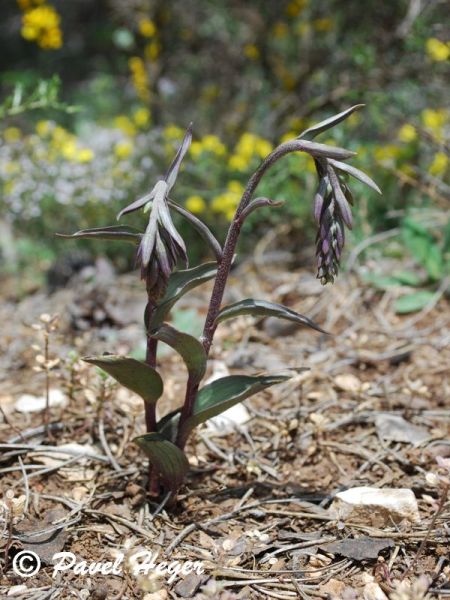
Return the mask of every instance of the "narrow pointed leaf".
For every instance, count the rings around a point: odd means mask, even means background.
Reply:
[[[240,220],[244,221],[250,213],[251,214],[255,210],[262,207],[280,207],[285,204],[285,200],[273,200],[263,197],[259,197],[261,198],[257,198],[250,202],[242,212],[240,216]]]
[[[117,216],[117,221],[124,215],[135,211],[144,206],[154,198],[155,192],[155,188],[153,188],[151,192],[142,197],[135,201],[125,208],[120,211]]]
[[[55,234],[59,237],[66,238],[89,239],[94,239],[120,241],[127,241],[135,244],[139,243],[143,234],[133,227],[125,226],[110,226],[108,227],[91,228],[89,229],[81,230],[73,234]]]
[[[208,227],[192,213],[171,200],[169,200],[167,204],[187,220],[191,224],[210,247],[219,263],[222,258],[222,249],[220,244]]]
[[[161,378],[157,371],[143,362],[130,357],[115,355],[100,355],[102,356],[84,357],[83,361],[95,365],[105,371],[122,385],[139,395],[148,403],[155,404],[163,392],[163,383]]]
[[[189,469],[189,464],[184,452],[164,437],[159,433],[150,433],[133,438],[133,442],[139,446],[148,457],[151,463],[156,469],[160,475],[166,488],[175,493],[182,483]]]
[[[189,148],[192,141],[192,123],[190,123],[185,135],[175,157],[166,174],[165,178],[168,188],[168,192],[172,188],[176,180],[183,159]]]
[[[276,317],[308,326],[322,333],[327,333],[310,319],[282,305],[263,300],[245,299],[224,307],[220,311],[216,319],[216,324],[228,319],[243,315],[248,315],[264,317]]]
[[[346,163],[342,163],[342,162],[331,159],[329,159],[329,163],[335,168],[342,171],[347,173],[370,187],[376,191],[380,194],[382,194],[381,190],[375,182],[366,174],[360,170]]]
[[[190,379],[193,384],[198,384],[204,375],[206,370],[207,356],[203,346],[198,339],[190,335],[180,331],[168,324],[164,323],[158,328],[150,333],[151,337],[166,343],[178,352],[183,359],[187,367]]]
[[[300,140],[296,143],[301,144],[300,149],[310,154],[311,156],[319,158],[330,158],[340,160],[345,160],[350,158],[356,156],[355,152],[335,146],[328,145],[305,140]]]
[[[344,193],[341,188],[339,180],[333,168],[329,165],[328,172],[329,180],[333,191],[333,195],[335,200],[339,206],[343,219],[346,225],[352,230],[352,215],[351,211],[350,206]]]
[[[165,317],[179,298],[189,291],[202,284],[214,278],[217,272],[217,262],[208,262],[190,269],[175,271],[170,276],[166,292],[153,314],[148,328],[152,330],[158,327],[163,322]]]
[[[291,378],[289,375],[255,376],[234,375],[218,379],[212,382],[199,390],[194,404],[192,416],[187,419],[182,427],[182,437],[187,436],[192,429],[198,425],[223,412],[243,400],[271,386],[285,381]]]
[[[303,139],[310,140],[312,139],[321,133],[335,126],[350,116],[354,112],[359,109],[365,106],[364,104],[357,104],[345,110],[338,114],[328,118],[309,128],[301,133],[298,137],[298,139]]]

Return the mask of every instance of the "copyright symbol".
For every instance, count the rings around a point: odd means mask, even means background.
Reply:
[[[27,578],[36,575],[39,571],[41,567],[41,561],[38,555],[34,551],[23,550],[16,554],[12,562],[12,567],[15,574],[23,578]]]

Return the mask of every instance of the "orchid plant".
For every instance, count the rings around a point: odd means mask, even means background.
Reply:
[[[144,316],[147,344],[145,361],[109,353],[83,358],[87,362],[100,367],[120,383],[143,398],[145,407],[146,433],[133,440],[149,458],[149,492],[155,496],[164,491],[174,494],[182,484],[190,467],[184,449],[189,436],[195,427],[260,391],[289,379],[290,375],[283,374],[249,375],[230,375],[201,386],[216,329],[221,322],[241,315],[272,316],[300,323],[323,333],[321,328],[308,318],[282,305],[263,300],[247,298],[223,307],[222,302],[242,224],[251,213],[261,207],[283,204],[263,197],[253,199],[258,183],[275,162],[291,152],[307,152],[314,160],[318,177],[318,186],[314,201],[314,215],[318,225],[317,244],[318,277],[323,284],[335,281],[345,241],[345,228],[351,228],[353,197],[345,176],[350,175],[379,192],[377,185],[364,173],[347,163],[356,153],[341,148],[314,142],[316,136],[340,123],[363,105],[356,105],[306,130],[297,137],[278,146],[264,159],[248,181],[222,246],[203,222],[171,198],[182,161],[192,141],[192,126],[188,128],[179,149],[164,178],[158,180],[150,192],[122,210],[117,218],[141,209],[149,214],[148,225],[143,233],[124,224],[83,230],[66,237],[125,241],[136,244],[141,277],[145,284],[148,299]],[[184,404],[158,420],[156,414],[157,403],[164,390],[163,381],[157,369],[157,347],[160,342],[167,344],[180,354],[187,368],[187,377]],[[167,322],[171,309],[185,293],[210,280],[214,281],[202,336],[198,339],[175,328]],[[186,247],[172,220],[171,212],[179,213],[200,233],[215,259],[189,268]]]

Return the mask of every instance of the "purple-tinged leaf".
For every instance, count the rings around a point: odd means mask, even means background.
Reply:
[[[152,330],[156,328],[164,321],[165,317],[179,298],[192,289],[214,278],[217,272],[217,262],[208,262],[186,270],[179,270],[172,273],[169,279],[167,288],[163,297],[159,302],[153,314],[148,329]]]
[[[185,135],[175,157],[168,170],[165,177],[165,181],[167,182],[168,192],[170,191],[174,184],[178,175],[179,170],[183,159],[189,148],[192,141],[192,123],[190,123]]]
[[[150,336],[167,344],[173,348],[182,358],[186,365],[192,384],[198,384],[204,376],[206,369],[207,357],[203,346],[198,339],[188,334],[179,331],[168,324],[164,323],[155,330],[150,332]]]
[[[181,429],[181,437],[185,439],[192,429],[198,425],[221,413],[249,397],[273,385],[284,382],[292,377],[289,375],[278,375],[254,376],[234,375],[218,379],[200,389],[195,400],[192,414],[184,423]]]
[[[169,199],[167,204],[187,220],[197,231],[210,247],[219,263],[221,261],[223,253],[220,244],[210,230],[204,223],[188,210]]]
[[[299,146],[299,150],[307,152],[314,157],[327,159],[331,158],[339,160],[345,160],[350,158],[356,156],[356,153],[336,146],[332,146],[305,140],[297,140],[296,142]]]
[[[139,395],[147,402],[154,405],[163,393],[163,383],[161,378],[157,371],[145,363],[130,357],[110,354],[90,357],[84,357],[82,360],[87,363],[96,365],[106,372],[122,385]]]
[[[345,110],[338,114],[328,118],[309,128],[302,132],[298,137],[298,139],[305,139],[309,140],[312,139],[321,133],[335,126],[350,116],[354,112],[359,109],[365,106],[364,104],[357,104]]]
[[[327,333],[310,319],[282,305],[263,300],[257,300],[248,298],[224,307],[220,311],[216,319],[216,324],[231,318],[243,315],[249,315],[263,317],[275,317],[305,325],[322,333]]]
[[[185,477],[189,470],[189,463],[183,451],[179,449],[176,445],[168,440],[159,433],[150,433],[133,438],[133,442],[139,446],[148,457],[151,463],[159,473],[164,484],[170,491],[176,492],[183,482]]]
[[[242,212],[240,216],[240,221],[243,222],[248,216],[250,214],[255,210],[262,207],[280,207],[285,204],[285,200],[273,200],[263,197],[259,197],[261,198],[257,198],[250,202]]]
[[[154,198],[156,186],[155,186],[150,193],[149,193],[135,201],[119,212],[117,216],[117,221],[124,215],[135,211],[144,206]]]
[[[339,180],[335,172],[331,166],[329,166],[328,171],[329,180],[333,191],[333,195],[336,202],[339,207],[343,219],[346,225],[351,229],[352,227],[352,216],[350,206],[340,186]]]
[[[376,191],[380,194],[382,194],[381,190],[375,182],[366,174],[362,171],[348,164],[337,161],[329,158],[329,162],[334,168],[347,173],[360,181]]]
[[[143,234],[134,228],[127,226],[110,226],[106,227],[92,228],[89,229],[81,230],[73,234],[55,234],[59,237],[70,239],[70,238],[87,239],[112,240],[113,241],[127,241],[136,244],[140,242]]]
[[[319,186],[314,198],[314,217],[317,222],[319,222],[322,211],[323,205],[327,191],[328,183],[328,179],[324,177],[320,181]]]

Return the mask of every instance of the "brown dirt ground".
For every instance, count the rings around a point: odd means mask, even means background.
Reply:
[[[427,471],[437,473],[436,456],[450,457],[449,422],[450,316],[445,298],[421,313],[399,317],[391,309],[398,290],[381,292],[362,285],[356,275],[344,275],[334,287],[321,288],[305,271],[287,272],[247,263],[234,272],[227,299],[252,296],[281,302],[312,318],[333,335],[328,336],[280,322],[243,317],[220,326],[213,349],[211,372],[252,373],[299,367],[310,369],[245,402],[252,419],[225,434],[202,427],[190,440],[188,451],[192,469],[173,507],[160,507],[145,495],[146,461],[130,440],[143,431],[142,408],[137,398],[101,378],[95,369],[79,361],[76,356],[112,351],[119,353],[142,351],[141,311],[144,305],[142,289],[131,274],[103,284],[80,280],[48,297],[40,291],[18,302],[7,297],[1,302],[0,363],[0,444],[0,471],[0,491],[29,496],[25,515],[19,506],[14,524],[0,519],[0,596],[28,599],[114,598],[151,600],[182,597],[231,599],[244,598],[381,598],[421,600],[419,592],[395,596],[393,590],[402,577],[416,584],[423,573],[430,579],[429,598],[450,598],[449,533],[450,502],[425,478]],[[158,560],[201,561],[205,572],[168,583],[165,578],[62,573],[55,580],[47,557],[60,550],[76,553],[78,560],[108,561],[118,552],[133,552],[140,547],[159,553]],[[328,510],[335,493],[356,486],[411,489],[418,501],[420,521],[380,523],[377,516],[339,522]],[[43,395],[46,375],[33,369],[43,333],[30,328],[42,312],[60,314],[58,330],[50,335],[50,357],[60,358],[50,373],[50,387],[60,389],[70,398],[67,407],[51,409],[51,440],[42,433],[42,413],[22,414],[13,408],[21,394]],[[161,414],[178,405],[183,393],[184,369],[176,356],[165,350],[158,361],[166,382]],[[420,442],[390,440],[380,434],[379,419],[386,414],[398,415],[427,434]],[[175,318],[178,325],[199,328],[209,287],[189,294]],[[14,554],[33,547],[44,563],[38,574],[25,580],[10,568]],[[326,548],[331,541],[364,539],[369,546],[384,540],[372,558],[362,559],[358,547],[345,556]],[[94,447],[97,458],[57,457],[44,449],[70,443]]]

